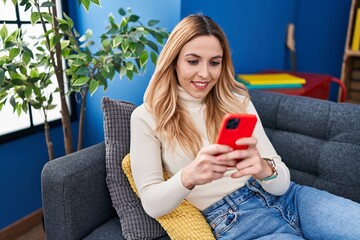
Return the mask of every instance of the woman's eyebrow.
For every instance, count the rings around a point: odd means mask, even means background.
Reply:
[[[200,58],[202,57],[194,53],[189,53],[184,56],[186,57],[190,56],[191,57],[196,57]]]
[[[185,57],[190,57],[188,56],[193,57],[201,58],[201,56],[195,53],[188,53],[190,54],[186,54]],[[217,55],[212,57],[211,58],[211,59],[220,58],[222,59],[223,58],[222,55]]]
[[[221,58],[222,60],[223,56],[219,55],[215,55],[217,56],[212,57],[212,59],[217,58]]]

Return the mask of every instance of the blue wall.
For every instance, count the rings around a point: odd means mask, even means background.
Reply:
[[[326,73],[339,78],[341,74],[341,67],[345,44],[349,12],[351,1],[349,0],[327,0],[305,1],[304,0],[299,3],[297,22],[297,33],[296,37],[297,43],[298,70],[311,72]]]
[[[237,73],[251,73],[271,68],[280,69],[284,68],[284,54],[285,48],[284,41],[286,34],[287,23],[294,21],[296,9],[295,6],[296,1],[282,0],[274,0],[270,1],[260,0],[244,0],[240,1],[222,0],[220,5],[218,1],[197,0],[199,1],[183,0],[181,16],[183,17],[189,14],[200,12],[213,18],[224,30],[228,38],[232,51],[232,55],[235,69]]]
[[[341,64],[345,41],[349,10],[351,0],[274,0],[270,1],[264,0],[222,0],[221,2],[213,0],[187,0],[177,1],[159,0],[155,1],[141,0],[122,0],[114,5],[114,1],[102,1],[102,8],[91,6],[89,14],[77,6],[77,1],[67,0],[71,10],[70,14],[76,21],[79,32],[84,33],[87,28],[93,29],[95,38],[102,32],[107,22],[107,18],[110,12],[118,19],[117,11],[119,7],[131,6],[134,13],[140,15],[143,22],[152,19],[160,19],[160,25],[171,30],[182,17],[192,13],[201,12],[210,16],[221,25],[229,39],[236,72],[241,73],[250,73],[260,71],[264,69],[289,69],[289,62],[288,53],[285,47],[286,30],[288,22],[294,22],[296,27],[295,31],[298,71],[325,73],[340,77]],[[40,174],[42,167],[47,162],[47,153],[43,133],[39,133],[19,140],[0,145],[0,229],[41,207]],[[109,88],[105,94],[101,88],[92,96],[88,98],[85,124],[84,147],[103,141],[103,126],[101,106],[101,97],[106,96],[116,99],[124,99],[138,104],[142,103],[142,97],[154,68],[149,67],[146,74],[141,77],[135,77],[131,82],[126,79],[115,79],[109,84]],[[56,128],[51,131],[57,157],[63,155],[61,128]],[[75,133],[76,123],[73,123]]]

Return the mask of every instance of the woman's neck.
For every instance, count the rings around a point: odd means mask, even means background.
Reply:
[[[178,86],[178,94],[179,98],[182,102],[187,108],[198,108],[203,106],[204,104],[203,99],[199,99],[194,97],[189,94],[180,86]]]

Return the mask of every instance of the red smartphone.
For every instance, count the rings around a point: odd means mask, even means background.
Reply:
[[[234,149],[245,149],[249,146],[243,145],[245,146],[240,146],[235,144],[236,140],[245,137],[251,137],[253,133],[257,120],[256,115],[252,114],[227,114],[223,119],[221,127],[218,134],[217,141],[215,141],[219,144],[227,145]]]

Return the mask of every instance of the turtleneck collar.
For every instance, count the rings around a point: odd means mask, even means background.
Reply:
[[[178,86],[178,95],[180,100],[184,103],[186,107],[193,108],[197,108],[202,107],[204,103],[203,102],[204,99],[203,98],[201,99],[195,98],[189,94],[179,85]]]

